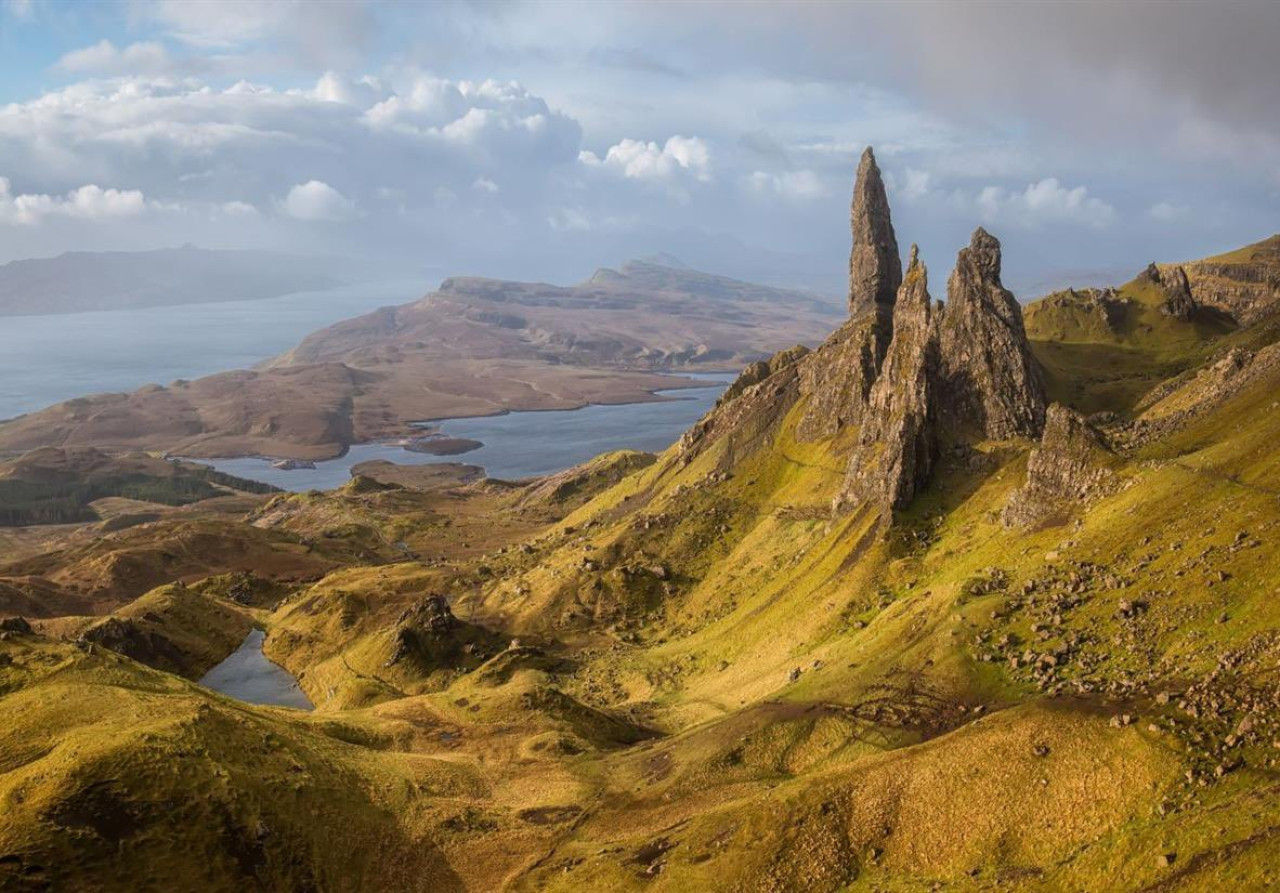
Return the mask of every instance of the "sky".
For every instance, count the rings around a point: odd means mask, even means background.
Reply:
[[[900,246],[915,242],[940,283],[974,227],[981,224],[1004,241],[1006,282],[1025,298],[1062,285],[1120,283],[1152,260],[1177,261],[1233,248],[1280,232],[1280,5],[1274,2],[860,3],[400,2],[269,0],[124,0],[119,3],[0,0],[0,262],[77,250],[141,250],[190,243],[212,248],[260,248],[371,259],[433,278],[462,273],[569,283],[630,258],[667,253],[703,270],[841,295],[847,276],[851,179],[863,146],[873,145],[886,179]]]

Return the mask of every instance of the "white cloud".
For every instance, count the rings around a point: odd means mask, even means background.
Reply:
[[[356,211],[354,204],[337,190],[323,181],[313,180],[295,185],[281,203],[281,210],[287,215],[296,219],[306,221],[337,221],[347,219],[355,215]]]
[[[221,212],[229,216],[240,217],[251,217],[258,216],[258,209],[252,204],[236,200],[223,203],[220,207]]]
[[[907,168],[904,174],[903,182],[898,192],[902,197],[910,201],[922,198],[929,193],[931,182],[931,172]]]
[[[1190,210],[1187,206],[1174,204],[1166,201],[1161,201],[1151,206],[1147,211],[1147,216],[1156,221],[1163,223],[1175,222],[1186,219],[1190,214]]]
[[[105,39],[95,44],[67,53],[58,61],[57,66],[65,71],[77,73],[84,72],[99,74],[157,74],[171,70],[172,61],[168,53],[161,44],[154,42],[142,42],[130,44],[122,50],[116,47],[111,41]]]
[[[34,193],[14,194],[8,178],[0,177],[0,223],[28,225],[38,224],[47,217],[61,216],[88,220],[139,215],[148,209],[148,204],[143,194],[136,190],[104,189],[95,184],[81,186],[61,196]]]
[[[761,171],[755,171],[744,178],[744,184],[749,191],[759,196],[774,196],[794,200],[805,200],[825,197],[830,193],[816,173],[810,170],[797,170],[777,174]]]
[[[1066,188],[1053,176],[1028,185],[1022,192],[1014,192],[999,186],[986,186],[978,195],[976,202],[979,213],[984,222],[1012,221],[1029,226],[1053,222],[1065,222],[1101,228],[1109,225],[1116,219],[1116,211],[1109,203],[1090,195],[1084,186]]]
[[[706,141],[697,137],[688,138],[676,135],[669,138],[663,146],[653,141],[646,142],[627,138],[609,148],[603,159],[589,151],[580,152],[579,159],[584,165],[615,171],[629,179],[668,182],[679,176],[688,175],[699,181],[706,182],[711,180],[711,153]]]
[[[297,4],[283,0],[238,0],[232,3],[225,0],[160,0],[150,6],[149,11],[174,37],[197,46],[226,48],[267,38],[287,25],[298,11]]]
[[[480,177],[473,181],[472,188],[477,191],[489,194],[495,194],[499,192],[500,188],[497,183],[490,179],[484,177]]]

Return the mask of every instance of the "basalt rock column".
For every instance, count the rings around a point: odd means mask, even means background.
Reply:
[[[999,440],[1019,436],[1038,438],[1044,426],[1046,407],[1042,377],[1026,337],[1020,304],[1001,284],[1001,250],[999,241],[980,227],[973,233],[969,247],[961,250],[948,285],[948,301],[941,317],[940,338],[939,408],[947,417],[947,429]]]
[[[800,441],[823,440],[859,423],[866,410],[870,390],[877,377],[892,336],[894,300],[902,278],[901,264],[884,185],[871,148],[865,149],[857,171],[851,207],[852,248],[850,257],[849,320],[820,348],[821,357],[806,368],[801,388],[811,398],[795,432]]]
[[[851,225],[853,241],[850,260],[849,306],[852,317],[875,309],[887,323],[902,280],[902,267],[885,188],[872,150],[869,146],[863,153],[857,172],[851,208]]]

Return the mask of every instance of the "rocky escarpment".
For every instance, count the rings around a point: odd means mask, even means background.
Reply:
[[[1280,234],[1263,241],[1231,253],[1179,265],[1159,265],[1162,277],[1174,269],[1182,269],[1188,282],[1190,294],[1198,305],[1210,307],[1228,314],[1239,324],[1248,325],[1260,319],[1280,302]]]
[[[935,425],[936,413],[934,390],[937,371],[937,342],[925,267],[918,259],[917,247],[913,245],[906,277],[898,293],[893,320],[893,338],[879,377],[872,388],[866,422],[861,430],[858,447],[851,458],[841,504],[848,505],[872,501],[896,508],[906,507],[929,476],[937,453]]]
[[[1086,419],[1071,409],[1056,403],[1049,407],[1042,442],[1029,455],[1025,485],[1013,494],[1003,514],[1005,526],[1028,528],[1042,526],[1064,518],[1087,505],[1091,501],[1113,491],[1118,485],[1118,479],[1111,466],[1116,458]]]
[[[1165,297],[1159,308],[1161,313],[1184,322],[1190,321],[1198,306],[1192,296],[1190,285],[1184,268],[1180,266],[1171,266],[1161,270],[1155,263],[1151,263],[1138,277],[1138,282],[1152,284],[1159,288]]]
[[[986,438],[1038,437],[1044,425],[1045,403],[1043,378],[1027,341],[1020,304],[1001,282],[1001,247],[999,241],[980,227],[973,233],[969,246],[959,252],[955,269],[948,283],[948,301],[940,323],[938,400],[950,427],[958,431],[967,430]]]

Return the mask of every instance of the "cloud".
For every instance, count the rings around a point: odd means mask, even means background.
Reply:
[[[744,184],[748,191],[758,196],[778,197],[791,200],[807,200],[825,197],[830,193],[816,173],[810,170],[799,170],[782,172],[777,174],[760,171],[753,172],[744,179]]]
[[[280,205],[282,212],[296,219],[306,221],[338,221],[351,218],[357,213],[353,203],[327,183],[317,180],[312,180],[294,186]]]
[[[1012,192],[1000,186],[986,186],[977,196],[976,205],[983,222],[1010,220],[1023,225],[1037,226],[1044,223],[1061,222],[1085,225],[1099,228],[1108,226],[1116,219],[1116,211],[1109,203],[1089,195],[1085,187],[1066,188],[1053,176],[1028,185],[1022,192]]]
[[[21,21],[30,21],[34,19],[35,13],[34,4],[33,0],[5,0],[3,7],[5,12],[14,18]]]
[[[706,141],[697,137],[688,138],[676,135],[667,139],[663,145],[626,138],[608,149],[603,159],[589,151],[580,152],[579,159],[584,165],[618,173],[628,179],[661,182],[669,182],[680,176],[687,175],[700,182],[711,181],[711,153]]]
[[[1190,208],[1184,205],[1180,205],[1164,201],[1153,204],[1147,211],[1147,216],[1153,220],[1163,223],[1168,223],[1186,219],[1190,214]]]
[[[130,44],[121,51],[111,41],[104,39],[96,44],[70,52],[61,57],[57,64],[60,69],[73,73],[118,74],[157,74],[169,71],[172,67],[172,60],[164,47],[157,42],[142,42]]]
[[[87,220],[135,216],[147,210],[148,204],[143,194],[136,190],[104,189],[95,184],[81,186],[61,196],[34,193],[14,194],[8,178],[0,177],[0,223],[23,225],[34,225],[53,215]]]

